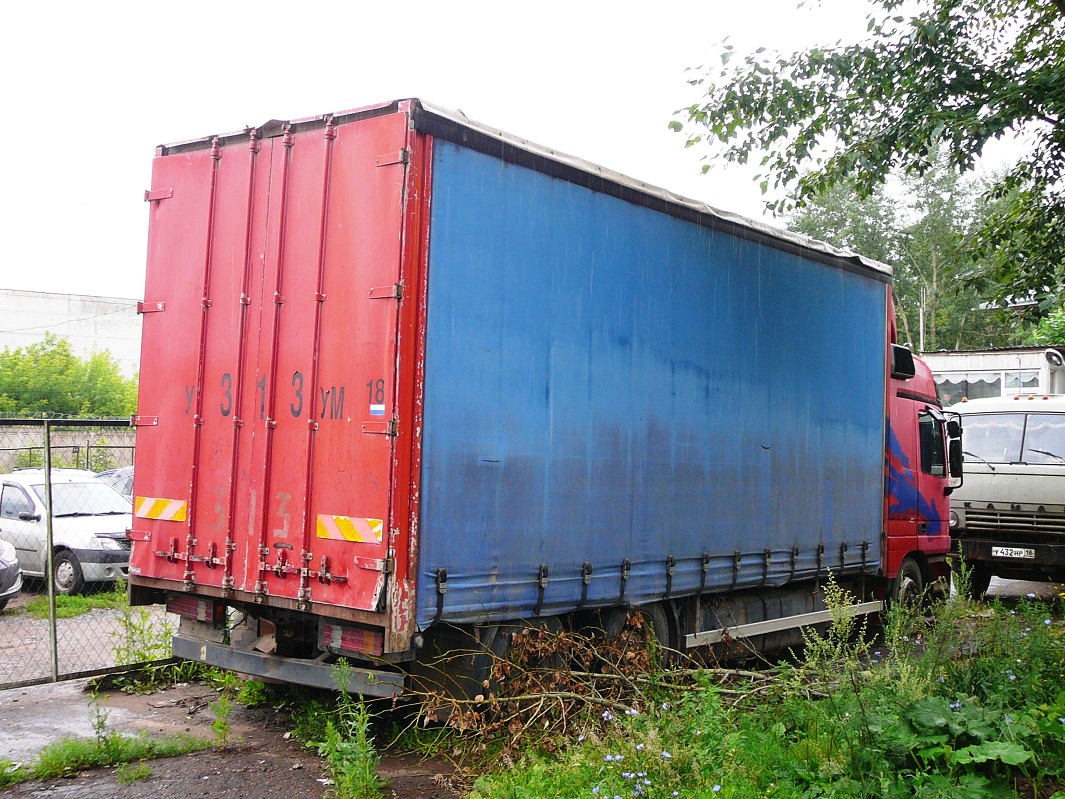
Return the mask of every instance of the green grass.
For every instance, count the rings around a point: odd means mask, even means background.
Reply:
[[[71,737],[62,739],[47,746],[29,763],[19,765],[0,759],[0,788],[32,780],[47,780],[68,776],[82,770],[112,766],[157,758],[170,757],[210,748],[213,742],[187,734],[150,737],[147,733],[130,736],[111,731],[100,737],[93,738]],[[143,767],[139,767],[139,779],[144,779]],[[130,773],[138,773],[137,768]]]
[[[79,595],[56,595],[56,618],[72,618],[96,609],[120,610],[128,607],[125,583],[120,581],[111,590]],[[31,618],[44,619],[49,618],[49,601],[46,593],[36,596],[27,603],[26,612]]]
[[[579,712],[572,705],[545,729],[523,729],[524,744],[489,768],[474,783],[471,799],[707,797],[804,799],[822,797],[893,799],[912,796],[974,799],[1015,796],[1065,799],[1065,642],[1060,605],[1025,600],[1015,606],[995,604],[978,607],[962,601],[938,605],[929,618],[897,609],[889,617],[882,637],[875,640],[843,625],[823,638],[811,637],[803,661],[771,669],[762,680],[722,679],[722,671],[693,670],[681,677],[660,673],[650,689],[631,694],[628,711],[589,705]],[[466,737],[466,747],[483,746],[476,732]],[[842,594],[829,602],[847,603]],[[558,730],[569,730],[560,743]]]
[[[116,769],[116,779],[122,784],[127,785],[148,779],[153,775],[153,770],[150,765],[144,762],[140,762],[134,763],[130,762],[120,764]]]

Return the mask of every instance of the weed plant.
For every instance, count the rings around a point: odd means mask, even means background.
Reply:
[[[229,740],[232,726],[231,717],[233,702],[228,691],[223,690],[215,702],[210,703],[210,708],[216,717],[211,726],[215,736],[217,748],[223,750],[229,746]]]
[[[132,609],[123,601],[118,618],[119,629],[112,634],[113,643],[112,647],[117,665],[123,665],[148,662],[170,658],[172,654],[173,625],[167,619],[159,619],[149,607]]]
[[[379,796],[387,783],[376,775],[380,757],[375,748],[371,728],[372,717],[364,701],[353,697],[347,687],[351,681],[350,667],[342,659],[336,668],[334,678],[341,690],[335,706],[331,709],[321,700],[301,713],[297,722],[297,734],[315,746],[320,756],[325,758],[333,783],[333,791],[337,799],[373,799]]]
[[[517,799],[521,797],[710,797],[853,798],[938,797],[960,799],[1012,797],[1065,799],[1065,633],[1060,622],[1061,606],[1026,599],[1015,605],[975,605],[961,598],[936,603],[925,612],[895,606],[885,615],[879,636],[871,637],[861,621],[842,612],[854,599],[832,585],[825,595],[835,621],[824,634],[808,634],[803,658],[774,667],[760,680],[721,682],[722,669],[686,670],[684,687],[679,674],[661,673],[643,693],[646,700],[625,711],[598,708],[585,716],[580,732],[560,746],[550,730],[529,731],[527,754],[513,767],[494,770],[474,782],[473,799]]]

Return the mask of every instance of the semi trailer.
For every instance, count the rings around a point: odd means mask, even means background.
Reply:
[[[348,660],[351,691],[384,696],[402,693],[425,660],[471,642],[490,650],[505,632],[525,623],[609,627],[632,609],[648,617],[662,642],[680,651],[738,641],[768,649],[795,641],[797,627],[827,621],[821,588],[830,575],[859,597],[853,613],[876,612],[890,598],[914,599],[947,573],[949,493],[961,474],[960,428],[941,408],[929,369],[896,341],[889,266],[693,201],[415,100],[404,100],[159,146],[146,196],[150,218],[139,396],[129,591],[131,604],[163,603],[181,618],[174,654],[263,677],[332,687],[337,657]]]

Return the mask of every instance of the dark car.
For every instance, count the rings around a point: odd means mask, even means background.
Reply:
[[[8,542],[0,540],[0,610],[4,609],[12,597],[17,595],[21,591],[22,583],[22,572],[16,554],[14,546]]]

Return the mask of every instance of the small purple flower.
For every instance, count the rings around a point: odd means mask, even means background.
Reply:
[[[672,759],[672,754],[665,750],[663,750],[661,755],[663,759]]]
[[[644,743],[640,743],[636,745],[635,749],[639,752],[644,750]]]
[[[715,784],[711,790],[715,793],[719,793],[721,790],[721,785],[719,784]]]

